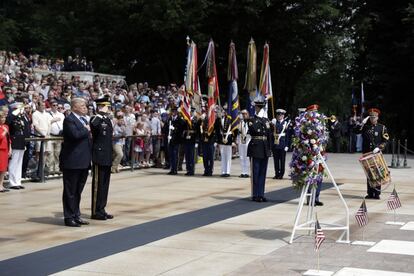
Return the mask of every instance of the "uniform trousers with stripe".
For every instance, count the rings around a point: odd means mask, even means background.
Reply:
[[[265,187],[266,174],[267,172],[268,159],[267,157],[265,158],[251,158],[252,174],[251,173],[252,189],[252,197],[264,197]]]
[[[105,166],[93,164],[92,169],[92,176],[93,174],[92,183],[92,205],[91,209],[93,217],[95,215],[100,216],[105,216],[106,214],[105,208],[107,204],[107,200],[111,173],[111,166]]]
[[[247,158],[247,151],[248,145],[247,143],[245,144],[240,143],[238,147],[240,160],[241,170],[241,174],[246,175],[248,175],[250,172],[250,161],[248,156]]]
[[[9,176],[9,187],[17,186],[21,186],[22,173],[23,159],[25,150],[12,149],[12,154],[11,159],[9,162],[8,172]]]
[[[230,145],[220,145],[221,163],[221,168],[222,174],[230,174],[231,169],[232,155],[232,146]]]

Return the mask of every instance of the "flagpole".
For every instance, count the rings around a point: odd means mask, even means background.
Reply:
[[[317,270],[319,273],[320,267],[320,257],[319,248],[317,251]]]
[[[275,118],[275,111],[273,97],[271,97],[270,100],[271,100],[272,110],[272,115],[273,117],[271,118]]]

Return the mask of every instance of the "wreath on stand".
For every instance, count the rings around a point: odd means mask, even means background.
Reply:
[[[326,125],[326,116],[316,111],[307,111],[296,117],[294,124],[294,136],[292,142],[293,150],[292,159],[290,163],[290,174],[294,188],[300,190],[309,183],[311,185],[315,185],[323,180],[323,167],[318,161],[318,155],[320,154],[326,159],[324,150],[327,144]]]

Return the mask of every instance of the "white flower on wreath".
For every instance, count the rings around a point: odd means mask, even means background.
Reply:
[[[307,156],[302,156],[301,160],[302,158],[302,161],[306,161],[307,160]]]
[[[310,142],[311,144],[315,144],[316,142],[316,140],[315,139],[311,139]]]
[[[310,128],[307,132],[308,135],[311,135],[313,132]]]

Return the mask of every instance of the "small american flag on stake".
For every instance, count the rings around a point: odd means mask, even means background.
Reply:
[[[390,196],[387,201],[387,205],[389,210],[394,210],[399,208],[402,207],[401,202],[395,189],[396,188],[394,188]]]
[[[318,220],[316,220],[315,227],[315,251],[318,251],[320,247],[320,246],[325,239],[325,234],[323,232],[321,228]]]
[[[355,218],[360,228],[361,227],[367,225],[368,221],[367,208],[364,200],[362,203],[355,216]]]

